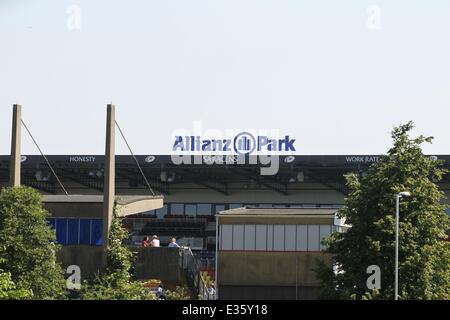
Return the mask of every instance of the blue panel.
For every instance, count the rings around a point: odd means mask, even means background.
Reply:
[[[67,244],[67,219],[56,219],[56,239],[57,243],[62,244]]]
[[[85,244],[89,245],[90,244],[91,226],[91,219],[80,219],[80,239],[79,243],[81,244]]]
[[[79,219],[68,219],[68,244],[78,244],[79,226]]]
[[[102,245],[102,219],[92,219],[92,224],[91,243],[93,245]]]
[[[47,219],[47,221],[52,229],[55,229],[56,225],[56,222],[54,218],[49,218],[51,219]]]

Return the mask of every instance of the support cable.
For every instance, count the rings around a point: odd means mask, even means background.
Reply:
[[[22,118],[21,121],[21,122],[25,128],[35,145],[45,160],[51,171],[57,180],[59,184],[67,196],[69,196],[68,192],[67,191],[60,180],[58,176],[54,170],[52,166],[45,155],[44,154],[33,136],[23,120]]]
[[[117,121],[115,119],[115,123],[118,129],[132,156],[143,178],[146,184],[153,196],[155,196],[155,194],[143,171],[132,150],[128,142]]]

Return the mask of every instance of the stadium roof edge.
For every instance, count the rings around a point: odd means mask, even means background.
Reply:
[[[350,167],[361,166],[366,166],[379,161],[381,155],[359,155],[352,154],[348,155],[280,155],[279,162],[281,166],[306,166],[311,165],[325,167],[341,166]],[[87,154],[85,155],[47,155],[49,162],[58,166],[100,166],[104,164],[104,155]],[[213,165],[219,165],[240,164],[238,160],[237,156],[221,155],[212,156],[206,155],[201,157],[199,161],[192,156],[187,156],[184,160],[183,165],[202,165],[206,164]],[[169,155],[135,155],[140,165],[147,166],[176,165],[180,158],[176,161]],[[22,155],[22,165],[26,167],[37,166],[45,162],[42,156],[38,155]],[[116,155],[116,166],[135,166],[134,158],[130,155]],[[252,155],[244,158],[245,164],[256,165],[261,165],[260,158]],[[437,159],[444,160],[446,166],[450,166],[450,154],[428,155]],[[0,155],[0,167],[5,168],[9,167],[9,155]]]

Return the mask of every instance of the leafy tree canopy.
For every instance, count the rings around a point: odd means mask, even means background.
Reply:
[[[329,267],[319,263],[317,274],[323,285],[321,297],[337,299],[392,299],[394,295],[395,235],[395,195],[403,191],[410,191],[411,197],[401,199],[399,233],[399,294],[402,299],[450,299],[450,252],[449,243],[445,241],[447,231],[450,227],[448,217],[445,212],[446,206],[442,202],[444,196],[436,184],[441,180],[446,171],[442,166],[442,162],[424,155],[421,146],[425,143],[431,143],[433,138],[422,136],[411,138],[409,133],[413,128],[413,122],[395,128],[392,132],[393,146],[376,164],[372,165],[365,176],[359,177],[353,174],[347,176],[347,182],[350,192],[339,214],[351,227],[346,233],[334,233],[324,241],[328,253],[332,254],[339,271],[334,273]],[[369,276],[366,272],[369,265],[378,265],[381,271],[381,290],[368,290],[366,283]]]
[[[127,239],[128,235],[127,231],[123,226],[122,219],[115,214],[110,229],[109,245],[107,249],[107,265],[105,269],[102,273],[97,275],[92,283],[85,282],[82,287],[81,298],[88,300],[156,300],[155,295],[149,289],[145,287],[143,282],[133,280],[130,272],[133,262],[133,253],[123,244],[123,240]]]
[[[48,214],[42,204],[42,197],[39,192],[31,188],[23,186],[19,187],[3,188],[0,193],[0,243],[2,247],[0,251],[0,269],[6,272],[2,279],[10,279],[17,289],[32,292],[33,299],[52,299],[65,297],[65,283],[62,269],[56,261],[55,255],[59,247],[54,244],[55,238],[55,232],[51,229],[46,220]]]

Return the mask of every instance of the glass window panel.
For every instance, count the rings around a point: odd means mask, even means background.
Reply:
[[[243,207],[243,204],[229,204],[229,209],[232,209],[239,208]]]
[[[158,218],[163,218],[167,213],[168,209],[168,205],[166,203],[163,207],[155,210],[156,212],[157,219]]]
[[[308,251],[319,251],[320,247],[319,246],[319,225],[309,225],[308,228]]]
[[[51,228],[54,229],[56,228],[56,219],[51,218],[46,220],[48,221],[48,222]]]
[[[195,204],[186,204],[185,207],[185,213],[186,215],[195,216],[197,213],[197,205]]]
[[[320,242],[325,238],[329,236],[331,233],[332,226],[330,225],[320,225],[319,228],[320,238]],[[321,243],[320,246],[320,250],[324,250],[325,248]]]
[[[217,205],[216,203],[215,208],[215,212],[218,213],[221,211],[224,211],[225,209],[225,205]]]
[[[146,217],[150,217],[156,215],[156,211],[158,210],[152,210],[144,212],[141,214]]]
[[[232,239],[232,234],[233,230],[232,229],[232,225],[227,224],[223,224],[219,227],[221,228],[221,233],[220,240],[221,238],[220,244],[221,250],[231,250],[233,249],[232,245],[233,237]]]
[[[238,224],[234,225],[233,226],[233,250],[243,250],[244,248],[244,225]]]
[[[200,215],[211,215],[212,213],[212,205],[210,204],[198,204],[197,207],[197,214]]]
[[[171,204],[171,215],[184,215],[184,204],[174,203],[176,204]]]
[[[245,234],[244,241],[244,250],[255,250],[255,225],[245,225],[244,230]]]
[[[89,219],[80,219],[80,239],[79,243],[89,245],[90,243],[91,224],[91,220]]]
[[[79,243],[79,219],[68,219],[68,239],[67,243],[70,244],[74,245]]]
[[[284,251],[285,249],[285,226],[283,225],[274,225],[273,228],[274,228],[273,237],[273,249],[276,251]]]
[[[273,225],[268,225],[267,230],[267,250],[269,251],[273,251]]]
[[[267,250],[267,225],[256,225],[256,240],[255,249],[258,250]]]
[[[285,228],[285,250],[288,251],[295,251],[296,249],[296,225],[286,225]]]
[[[67,219],[58,219],[60,218],[56,219],[56,241],[60,244],[67,244]]]
[[[307,243],[308,238],[307,237],[307,225],[297,225],[297,251],[306,251],[308,250]]]
[[[92,219],[91,226],[91,244],[94,245],[102,245],[102,219]]]

